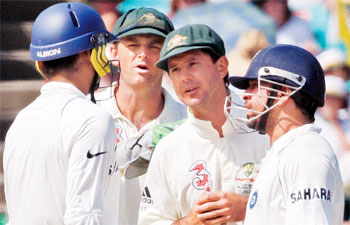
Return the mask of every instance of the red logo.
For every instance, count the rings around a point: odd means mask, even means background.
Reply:
[[[199,160],[192,165],[189,170],[191,172],[196,171],[195,176],[192,181],[192,184],[196,189],[201,190],[205,189],[208,184],[210,179],[210,175],[209,171],[206,170],[206,165],[205,161],[201,160]]]
[[[115,124],[116,130],[116,142],[117,144],[121,142],[123,139],[121,135],[123,130],[121,126],[119,124]]]

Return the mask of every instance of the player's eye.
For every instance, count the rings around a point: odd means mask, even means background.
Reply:
[[[159,50],[160,52],[161,48],[161,45],[157,44],[153,44],[152,46],[151,44],[151,48],[157,50]]]
[[[180,69],[178,67],[174,67],[172,68],[171,68],[169,72],[174,73],[179,71]]]
[[[193,61],[189,63],[190,66],[194,66],[200,63],[196,61]]]

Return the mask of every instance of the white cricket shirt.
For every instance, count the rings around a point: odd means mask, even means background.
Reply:
[[[244,225],[293,225],[297,224],[318,225],[338,225],[343,224],[344,196],[344,191],[337,159],[332,149],[326,140],[319,135],[320,129],[311,124],[307,124],[292,130],[276,140],[268,154],[264,160],[259,174],[254,184],[248,201]]]
[[[109,182],[113,174],[110,168],[114,163],[115,136],[113,120],[109,114],[99,107],[90,102],[84,94],[71,84],[59,82],[50,82],[41,87],[41,95],[19,113],[9,130],[6,137],[4,155],[4,173],[5,193],[10,225],[68,225],[72,224],[91,225],[114,224],[116,217],[112,214],[108,214],[108,210],[115,211],[116,205],[108,205],[106,199],[110,198]]]
[[[155,119],[147,124],[139,130],[137,130],[136,126],[121,113],[117,105],[114,97],[103,101],[98,101],[98,104],[109,112],[112,116],[114,120],[116,128],[117,140],[116,138],[117,143],[128,140],[130,138],[141,135],[142,133],[156,125],[169,122],[174,122],[187,117],[186,106],[175,101],[164,88],[161,93],[164,97],[164,106],[160,115]],[[143,175],[133,179],[126,179],[119,171],[117,177],[113,184],[115,191],[119,193],[117,200],[115,203],[118,208],[117,214],[119,219],[119,225],[137,225],[139,208],[145,176]],[[105,93],[99,93],[99,95],[109,95],[110,91],[106,89]]]
[[[212,126],[211,122],[197,119],[190,113],[187,121],[161,140],[154,151],[146,177],[145,185],[140,208],[139,224],[143,225],[150,224],[157,224],[162,225],[171,224],[175,221],[183,217],[188,215],[194,203],[203,192],[208,185],[212,191],[229,191],[248,196],[253,182],[258,171],[258,165],[264,156],[269,144],[268,138],[257,133],[243,134],[236,134],[228,121],[222,126],[224,137],[220,138],[219,134]]]

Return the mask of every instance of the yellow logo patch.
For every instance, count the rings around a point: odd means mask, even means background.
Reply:
[[[187,40],[187,37],[183,35],[177,34],[173,36],[169,41],[167,45],[167,49],[168,51],[176,47],[183,45],[185,45]]]
[[[147,13],[147,14],[142,15],[139,20],[139,24],[148,24],[158,26],[162,24],[160,23],[162,23],[160,19],[158,19],[155,15],[151,13]]]

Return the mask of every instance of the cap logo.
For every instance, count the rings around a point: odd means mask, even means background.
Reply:
[[[37,51],[37,57],[43,58],[44,57],[59,55],[61,54],[61,48],[55,48],[57,49],[53,49],[45,51]]]
[[[139,20],[139,24],[147,25],[148,23],[148,25],[161,26],[162,24],[161,20],[157,18],[154,14],[150,13],[145,13],[147,14],[142,15]]]
[[[187,37],[183,35],[177,34],[173,36],[169,41],[167,45],[167,49],[168,51],[176,47],[183,45],[185,45],[187,40]]]

